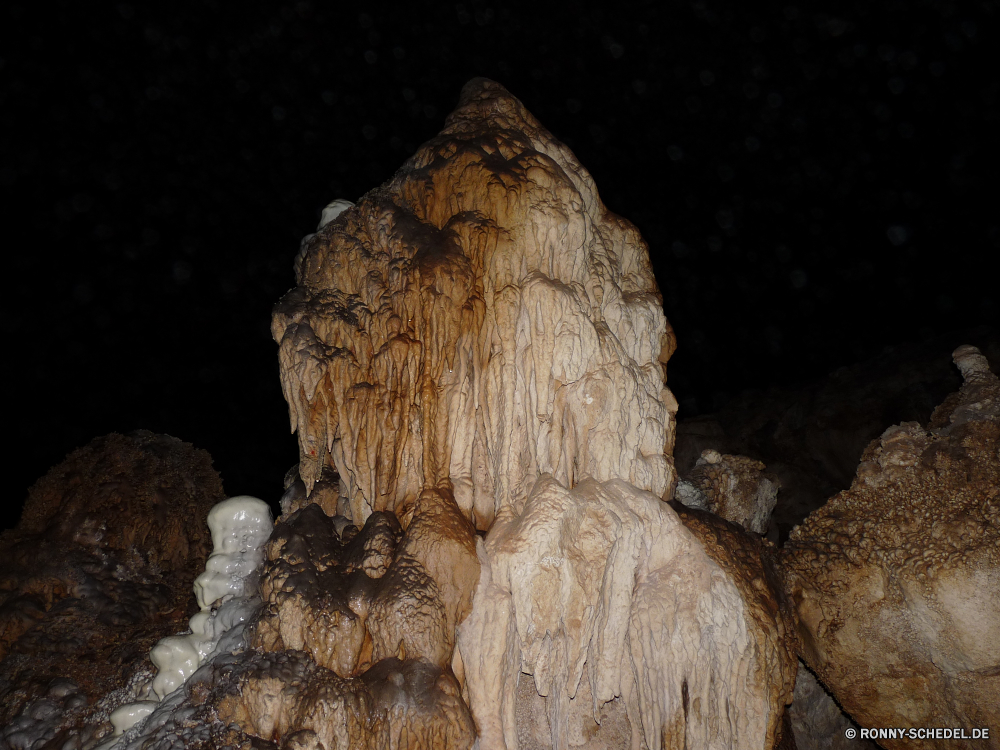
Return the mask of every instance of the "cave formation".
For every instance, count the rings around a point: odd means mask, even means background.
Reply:
[[[26,634],[57,631],[47,615],[61,596],[30,575],[29,535],[46,533],[34,500],[17,533],[18,565],[6,571],[2,640],[14,655],[3,662],[4,748],[382,748],[744,748],[809,747],[805,715],[842,716],[822,686],[858,721],[989,726],[999,704],[997,518],[997,382],[982,354],[969,346],[955,353],[966,384],[939,408],[926,428],[910,422],[891,429],[867,449],[853,486],[809,516],[780,551],[765,535],[782,483],[757,460],[708,448],[681,479],[673,463],[677,404],[666,384],[666,365],[676,346],[642,239],[634,225],[606,210],[589,173],[512,95],[491,80],[469,82],[440,134],[419,148],[391,179],[356,202],[332,202],[295,259],[296,286],[277,303],[271,323],[300,463],[286,476],[280,515],[265,543],[260,515],[223,558],[219,540],[196,587],[200,612],[182,604],[156,618],[163,649],[204,648],[173,684],[136,654],[110,683],[34,676],[30,690],[10,686],[29,673]],[[105,464],[57,471],[48,484],[108,494]],[[204,534],[170,552],[188,590],[208,555]],[[105,538],[88,515],[72,542],[94,552]],[[143,714],[112,734],[113,711],[139,705]],[[222,499],[206,474],[185,491]],[[797,672],[814,689],[791,712]],[[165,512],[150,489],[155,504],[129,509],[129,518]],[[50,507],[47,526],[69,533]],[[192,633],[175,635],[190,608]]]

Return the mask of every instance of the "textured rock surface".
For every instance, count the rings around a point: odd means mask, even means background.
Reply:
[[[299,465],[295,464],[286,474],[284,481],[285,492],[279,502],[282,514],[285,517],[311,504],[317,504],[329,517],[340,516],[350,513],[349,506],[341,496],[340,480],[333,468],[328,466],[313,486],[312,491],[307,495],[305,484],[298,475]]]
[[[107,435],[72,453],[32,487],[19,526],[0,537],[0,656],[0,726],[4,726],[0,746],[13,747],[46,740],[60,748],[74,726],[80,742],[109,729],[109,711],[136,698],[138,686],[128,681],[141,671],[148,675],[150,647],[164,636],[184,629],[194,606],[190,591],[195,577],[203,570],[211,545],[203,521],[212,505],[225,496],[208,454],[174,438],[140,431],[129,435]],[[115,692],[103,703],[98,699]]]
[[[569,748],[571,737],[588,738],[599,731],[596,722],[622,710],[608,701],[621,700],[631,729],[630,747],[771,747],[791,693],[795,670],[793,631],[787,607],[781,607],[762,543],[715,516],[684,510],[681,516],[657,498],[616,479],[602,484],[587,479],[570,491],[549,476],[541,478],[518,513],[503,512],[479,549],[482,572],[472,614],[460,629],[459,646],[466,677],[466,688],[484,748],[518,748],[519,737],[548,733],[552,747]],[[527,678],[545,701],[546,728],[522,726],[529,713],[519,683]]]
[[[996,368],[1000,366],[1000,334],[987,327],[893,348],[868,361],[840,369],[819,382],[795,388],[773,388],[766,392],[748,391],[732,400],[715,413],[679,420],[674,458],[680,477],[688,476],[704,449],[714,449],[722,454],[739,454],[761,460],[780,481],[781,490],[772,518],[784,541],[792,528],[836,493],[849,487],[865,447],[889,426],[906,421],[927,422],[934,408],[963,382],[947,357],[960,343],[975,342]]]
[[[219,714],[229,722],[235,721],[243,731],[261,739],[277,741],[281,748],[309,748],[381,750],[386,747],[402,750],[436,750],[440,748],[470,748],[475,738],[475,727],[461,698],[459,687],[451,673],[421,661],[386,659],[355,679],[344,679],[319,666],[303,652],[285,651],[274,654],[255,653],[237,664],[236,675],[228,676],[228,693],[219,703]]]
[[[803,658],[851,716],[864,726],[989,727],[1000,725],[1000,381],[989,371],[986,359],[973,347],[960,347],[953,356],[965,379],[962,388],[935,410],[927,429],[913,422],[892,427],[867,448],[851,488],[833,498],[793,532],[782,554],[799,616]],[[985,747],[1000,747],[1000,738],[991,738]],[[916,746],[889,741],[884,741],[886,747]],[[919,746],[945,746],[944,740]]]
[[[851,727],[857,732],[859,728],[845,715],[811,672],[800,663],[796,680],[792,703],[789,707],[788,712],[797,750],[876,750],[877,746],[869,740],[860,738],[860,733],[851,740],[846,733]]]
[[[326,516],[318,505],[311,504],[294,513],[278,524],[267,546],[267,559],[261,581],[261,592],[264,603],[251,640],[252,647],[268,651],[295,650],[307,652],[316,663],[344,678],[353,676],[370,665],[371,641],[366,624],[376,583],[388,570],[402,532],[394,515],[382,512],[372,514],[361,532],[354,526]]]
[[[239,636],[210,658],[119,739],[117,750],[207,748],[546,748],[783,747],[791,740],[785,712],[795,675],[794,628],[772,570],[769,544],[718,517],[666,504],[675,482],[672,460],[675,402],[664,385],[665,365],[675,346],[637,229],[604,209],[589,174],[500,85],[478,79],[468,85],[442,133],[419,150],[388,183],[353,204],[334,202],[296,260],[297,286],[275,308],[272,331],[280,346],[281,375],[301,462],[286,478],[281,518],[268,543],[259,577],[261,608]],[[719,470],[701,472],[719,510],[754,528],[769,497],[758,464],[727,455]],[[198,623],[225,610],[212,586],[201,586]],[[116,705],[145,697],[134,679]],[[76,738],[74,750],[91,750],[99,737]],[[212,567],[225,583],[226,564]]]
[[[263,609],[251,640],[252,646],[271,651],[288,649],[305,650],[320,665],[346,678],[385,658],[421,659],[444,669],[451,665],[456,627],[467,616],[480,569],[475,550],[475,531],[446,491],[423,491],[415,506],[413,517],[404,534],[392,513],[375,512],[360,532],[342,517],[328,518],[315,503],[300,509],[278,525],[268,547],[262,582]]]
[[[589,173],[500,85],[478,78],[468,84],[441,134],[420,148],[388,183],[373,191],[320,230],[296,260],[297,286],[276,307],[271,330],[279,343],[282,384],[300,447],[300,474],[309,492],[331,464],[337,469],[353,520],[361,524],[373,510],[393,510],[405,526],[420,492],[450,480],[458,507],[483,531],[501,508],[520,506],[538,475],[547,472],[571,487],[580,477],[619,478],[659,496],[671,489],[674,399],[664,385],[664,363],[674,349],[645,245],[634,226],[604,209]]]
[[[780,484],[775,476],[765,472],[765,465],[761,462],[742,456],[721,454],[712,449],[705,449],[692,470],[678,486],[676,498],[686,506],[709,511],[754,533],[763,534],[767,531],[769,518],[775,506]]]
[[[288,742],[319,738],[325,747],[373,747],[467,748],[476,735],[473,722],[451,669],[456,627],[468,614],[479,573],[474,530],[447,491],[426,490],[418,498],[405,534],[392,512],[374,511],[360,531],[343,516],[329,518],[317,504],[306,505],[280,521],[269,543],[260,586],[264,604],[248,642],[257,651],[239,686],[240,697],[219,706],[220,715],[254,736]]]

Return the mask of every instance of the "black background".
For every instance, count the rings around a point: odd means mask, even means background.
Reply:
[[[103,433],[141,428],[172,434],[210,451],[229,491],[276,499],[283,473],[297,459],[268,330],[271,305],[293,285],[292,258],[328,200],[356,198],[388,178],[414,149],[440,129],[465,80],[481,74],[505,84],[592,171],[606,206],[636,223],[649,242],[665,305],[681,344],[667,375],[685,416],[712,411],[740,390],[806,382],[893,345],[996,320],[1000,297],[991,263],[1000,243],[996,180],[998,107],[997,2],[721,3],[713,0],[564,6],[467,2],[396,6],[302,1],[291,3],[6,3],[0,17],[0,185],[5,273],[2,315],[10,488],[6,522],[13,523],[28,486],[70,450]]]

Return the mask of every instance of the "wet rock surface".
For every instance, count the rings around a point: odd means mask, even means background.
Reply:
[[[265,739],[276,739],[282,746],[345,747],[461,748],[471,746],[476,730],[451,667],[455,627],[467,616],[478,571],[473,530],[447,492],[423,492],[405,533],[391,512],[373,512],[361,530],[342,517],[328,517],[317,504],[306,505],[279,522],[267,546],[261,583],[262,609],[247,641],[253,650],[239,663],[238,696],[224,699],[217,710],[226,722],[235,722],[247,733]]]
[[[274,738],[280,748],[361,748],[373,750],[390,747],[405,750],[432,750],[436,748],[470,748],[475,738],[475,727],[462,700],[456,679],[448,672],[422,661],[385,659],[355,679],[344,679],[319,666],[304,652],[284,651],[265,654],[257,652],[238,662],[224,678],[224,697],[219,698],[219,714],[228,722],[236,722],[244,732],[258,738]]]

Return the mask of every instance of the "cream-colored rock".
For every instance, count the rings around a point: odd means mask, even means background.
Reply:
[[[150,715],[157,705],[157,701],[142,701],[134,703],[126,704],[111,712],[110,718],[111,722],[114,727],[114,735],[121,735],[127,730]]]
[[[656,497],[616,479],[602,484],[587,479],[570,491],[550,476],[540,478],[519,515],[504,510],[479,548],[481,575],[471,615],[460,628],[459,643],[468,699],[479,729],[481,748],[517,748],[519,736],[538,731],[522,725],[526,712],[518,710],[518,682],[531,674],[536,693],[545,697],[548,729],[552,748],[569,748],[571,737],[592,734],[606,704],[620,697],[631,728],[631,747],[665,748],[694,747],[771,747],[793,687],[795,668],[789,611],[779,606],[774,579],[761,556],[762,542],[707,514],[685,520]],[[589,726],[580,727],[581,707],[573,704],[588,692]],[[590,691],[580,690],[585,675]]]
[[[317,229],[321,229],[333,221],[342,213],[355,205],[353,202],[343,199],[335,199],[325,206],[321,213],[321,218],[319,223]]]
[[[273,528],[270,510],[267,504],[257,498],[249,496],[235,496],[215,505],[209,513],[208,522],[213,541],[213,551],[206,562],[206,571],[195,580],[194,588],[200,609],[206,610],[216,603],[244,595],[245,586],[263,561],[263,547]]]
[[[965,379],[962,389],[939,406],[926,430],[914,422],[890,428],[865,451],[852,488],[834,497],[793,532],[782,553],[789,586],[798,610],[802,657],[851,716],[862,726],[964,727],[970,735],[973,728],[1000,726],[1000,384],[973,347],[960,347],[953,356]],[[917,744],[909,740],[879,740],[884,747],[945,747],[954,743],[944,739]],[[1000,732],[979,746],[1000,748]]]
[[[765,466],[762,462],[743,456],[721,454],[713,449],[706,449],[702,453],[690,475],[685,478],[684,486],[678,488],[677,499],[686,506],[707,510],[752,532],[762,534],[767,531],[768,521],[775,506],[780,485],[776,477],[765,472]]]
[[[235,496],[215,504],[209,512],[207,520],[213,541],[213,551],[206,561],[205,571],[194,580],[194,591],[200,610],[189,621],[189,633],[162,638],[150,651],[150,659],[158,671],[152,683],[152,691],[161,700],[180,687],[198,668],[202,662],[215,648],[219,640],[226,631],[248,619],[255,607],[243,601],[254,597],[258,573],[263,560],[263,547],[273,529],[269,506],[257,497]]]
[[[589,173],[504,88],[488,80],[470,81],[441,134],[420,148],[392,179],[323,227],[296,258],[297,286],[276,306],[271,330],[280,346],[281,377],[293,429],[299,436],[301,477],[309,493],[329,465],[336,469],[357,525],[375,510],[393,510],[404,522],[422,490],[450,483],[462,513],[484,531],[502,508],[520,509],[537,476],[546,472],[570,487],[586,475],[601,481],[617,478],[662,497],[674,480],[670,457],[676,403],[664,384],[664,364],[674,348],[644,242],[634,226],[604,209]]]

